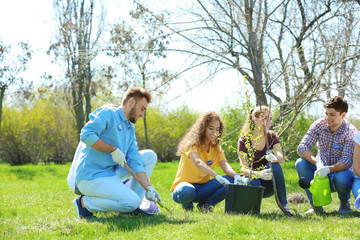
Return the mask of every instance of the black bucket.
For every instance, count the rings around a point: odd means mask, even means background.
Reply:
[[[253,186],[243,185],[229,184],[226,189],[226,193],[225,212],[228,213],[259,214],[260,213],[262,197],[263,197],[264,187],[260,186]]]

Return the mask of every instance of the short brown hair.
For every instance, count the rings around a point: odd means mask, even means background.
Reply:
[[[136,101],[137,101],[142,98],[145,97],[148,103],[150,103],[152,99],[152,97],[150,93],[148,91],[141,87],[133,87],[129,89],[128,89],[125,94],[122,101],[122,105],[126,104],[126,103],[130,98],[134,97]]]
[[[340,96],[336,96],[332,98],[330,98],[323,104],[324,108],[334,108],[336,111],[341,113],[346,112],[347,114],[348,109],[348,105],[346,100],[342,97]]]

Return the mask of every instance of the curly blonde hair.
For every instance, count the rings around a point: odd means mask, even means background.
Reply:
[[[207,127],[212,120],[218,120],[220,123],[219,134],[217,138],[213,144],[216,146],[218,146],[224,130],[224,125],[218,113],[214,112],[215,111],[210,111],[202,114],[191,128],[184,136],[181,140],[178,146],[178,149],[176,155],[180,157],[182,153],[187,151],[191,146],[195,145],[200,146],[205,143],[205,132]]]

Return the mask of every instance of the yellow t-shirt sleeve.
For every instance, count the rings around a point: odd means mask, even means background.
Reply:
[[[214,170],[215,164],[220,168],[220,161],[227,160],[224,153],[220,146],[212,146],[208,154],[200,147],[199,149],[195,144],[194,146],[190,147],[188,151],[184,152],[181,156],[175,180],[171,188],[171,192],[180,182],[196,183],[203,184],[210,180],[210,176],[204,173],[198,169],[189,157],[189,153],[196,152],[200,155],[201,160],[211,168]]]

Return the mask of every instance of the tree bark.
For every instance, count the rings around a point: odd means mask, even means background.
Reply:
[[[3,101],[4,97],[6,88],[7,87],[3,86],[0,89],[0,137],[1,135],[1,131],[2,115]]]

